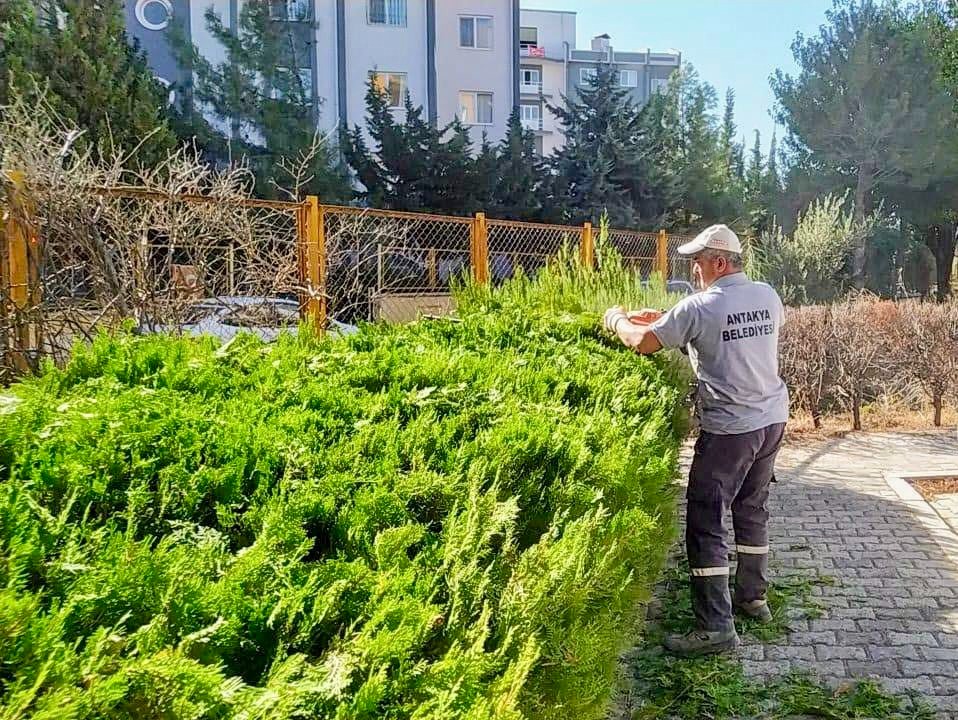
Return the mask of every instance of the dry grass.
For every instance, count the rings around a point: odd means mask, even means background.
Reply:
[[[958,424],[958,406],[945,406],[943,410],[942,427],[936,429],[933,422],[934,412],[930,403],[926,406],[918,408],[910,407],[902,403],[889,400],[881,400],[864,406],[862,410],[862,423],[864,431],[877,432],[896,431],[905,432],[925,432],[930,431],[953,432]],[[852,414],[848,412],[828,415],[822,418],[822,428],[815,429],[810,414],[799,412],[793,414],[789,422],[787,436],[790,441],[821,439],[842,436],[852,431],[853,423]]]
[[[949,477],[932,478],[912,481],[911,484],[926,500],[930,502],[942,495],[947,495],[958,494],[958,477]]]

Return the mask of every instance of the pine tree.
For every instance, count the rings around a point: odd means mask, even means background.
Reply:
[[[514,109],[510,115],[507,133],[499,145],[493,198],[495,205],[495,212],[502,217],[523,220],[533,220],[539,218],[541,211],[541,203],[539,187],[543,173],[541,167],[542,163],[536,152],[534,134],[523,127],[518,110]],[[484,170],[480,167],[477,171],[481,174]]]
[[[484,132],[479,151],[475,159],[473,193],[477,210],[481,210],[494,217],[508,217],[501,211],[497,197],[499,181],[499,153],[496,146],[491,143]]]
[[[385,92],[370,78],[366,94],[368,142],[366,132],[359,125],[343,135],[343,147],[347,160],[365,189],[359,194],[369,205],[398,210],[466,214],[478,205],[472,189],[476,183],[476,162],[472,156],[472,143],[467,128],[457,120],[442,128],[435,127],[424,118],[423,107],[413,105],[408,92],[404,101],[405,122],[399,124],[393,116]]]
[[[666,92],[653,95],[642,111],[640,118],[639,151],[642,168],[634,185],[634,203],[642,226],[653,228],[674,226],[685,193],[679,173],[681,148],[681,115],[678,86],[672,82]]]
[[[600,67],[592,85],[579,88],[578,98],[563,97],[565,107],[548,105],[563,127],[567,143],[552,156],[548,198],[548,212],[556,220],[575,223],[596,219],[604,212],[608,213],[609,220],[614,226],[629,227],[637,221],[633,202],[641,168],[637,140],[641,131],[638,111],[626,90],[619,86],[617,73],[612,67]]]
[[[689,64],[680,71],[679,85],[681,116],[681,142],[679,146],[679,174],[684,191],[683,208],[685,225],[690,226],[698,222],[713,222],[723,216],[726,210],[726,159],[722,156],[721,133],[713,114],[716,106],[715,89],[700,80],[696,70]]]
[[[755,142],[751,151],[745,177],[747,194],[751,198],[757,197],[763,188],[763,180],[765,176],[765,164],[761,147],[761,135],[759,130],[755,130]]]
[[[726,99],[720,142],[720,148],[724,159],[727,176],[731,178],[742,178],[741,148],[735,141],[736,127],[734,119],[735,93],[732,88],[727,88]]]
[[[311,82],[301,74],[300,69],[309,67],[308,46],[298,40],[294,26],[308,22],[310,18],[295,18],[291,21],[278,21],[271,16],[272,0],[247,0],[242,6],[237,31],[226,25],[211,6],[205,16],[208,32],[225,49],[225,60],[215,64],[202,55],[197,48],[179,39],[174,43],[182,61],[191,65],[196,80],[192,89],[193,108],[185,124],[223,159],[240,157],[248,162],[256,178],[256,194],[266,197],[276,196],[285,179],[280,169],[283,163],[308,157],[311,180],[300,191],[317,195],[329,201],[349,196],[347,177],[339,163],[337,150],[318,133],[319,103],[314,101]]]
[[[776,133],[774,131],[771,140],[763,191],[764,193],[766,202],[772,202],[777,198],[781,191],[781,180],[778,170],[778,153]]]
[[[7,88],[0,87],[0,93],[18,92],[27,96],[46,91],[51,104],[66,119],[75,123],[84,132],[80,139],[96,156],[137,151],[134,160],[151,165],[176,145],[176,139],[166,121],[167,91],[153,77],[142,54],[128,42],[124,27],[123,5],[117,0],[48,0],[39,4],[15,0],[0,11],[0,27],[4,48],[0,68],[6,77]]]

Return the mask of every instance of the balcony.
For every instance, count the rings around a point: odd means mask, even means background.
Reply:
[[[536,132],[543,132],[543,121],[542,117],[533,119],[529,118],[522,118],[521,123],[524,129],[530,130]]]
[[[537,96],[542,94],[543,82],[521,82],[519,88],[520,90],[520,94],[536,95]]]
[[[545,58],[546,54],[545,47],[533,45],[522,45],[520,48],[520,57],[533,58]]]

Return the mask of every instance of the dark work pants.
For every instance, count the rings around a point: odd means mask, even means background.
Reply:
[[[743,602],[764,599],[768,583],[768,508],[769,485],[774,473],[774,462],[784,434],[785,424],[776,424],[752,432],[735,435],[718,435],[702,432],[695,446],[688,487],[686,545],[691,575],[693,611],[700,628],[712,631],[724,631],[733,628],[732,607],[728,584],[729,575],[727,533],[725,521],[726,512],[731,508],[737,549],[736,600]]]

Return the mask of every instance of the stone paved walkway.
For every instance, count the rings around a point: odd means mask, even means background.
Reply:
[[[939,708],[941,717],[958,720],[958,537],[925,502],[904,498],[885,480],[885,473],[952,470],[958,467],[958,442],[953,431],[946,435],[863,434],[783,448],[772,493],[772,572],[802,571],[835,578],[835,585],[814,588],[825,608],[822,619],[795,621],[795,632],[781,642],[768,645],[749,643],[742,650],[743,665],[751,676],[768,676],[795,670],[812,671],[833,684],[873,676],[891,691],[918,690]]]

